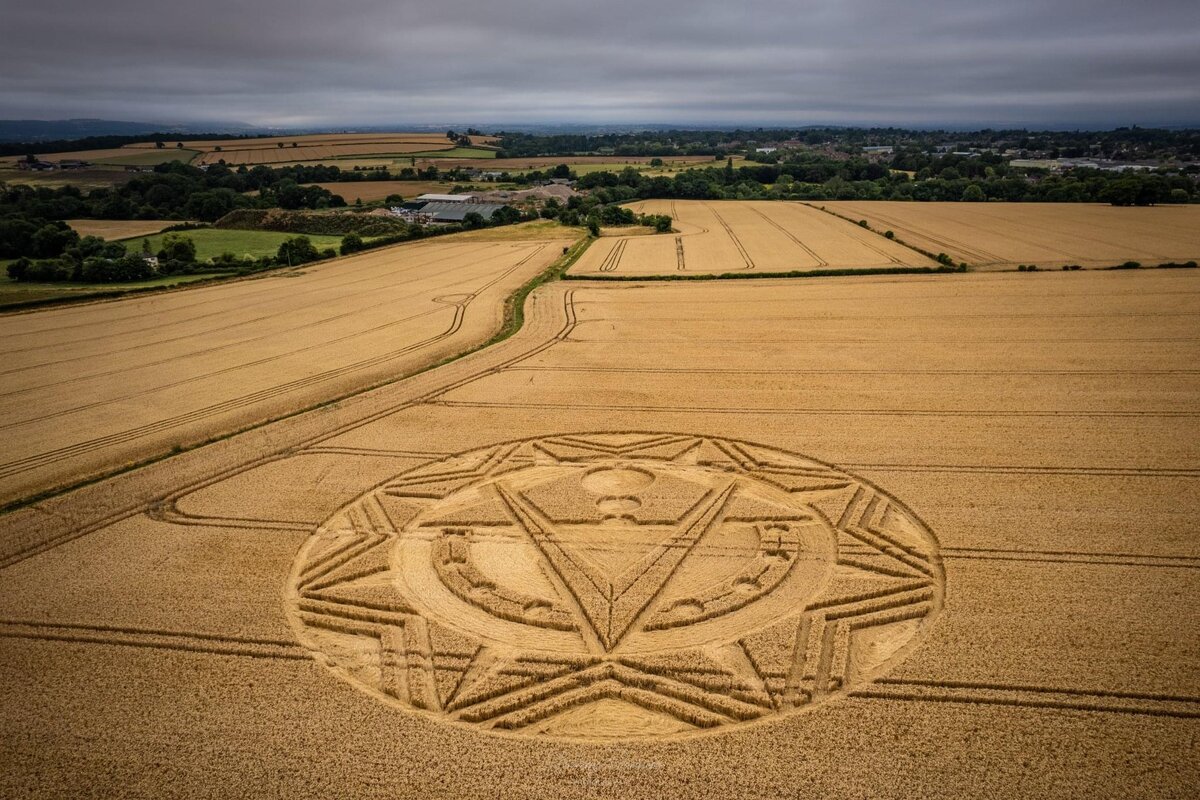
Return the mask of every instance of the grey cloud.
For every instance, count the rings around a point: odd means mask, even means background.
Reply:
[[[0,117],[86,116],[173,121],[232,119],[267,125],[329,125],[468,122],[846,123],[999,125],[1196,123],[1200,117],[1200,6],[1188,0],[1125,2],[930,0],[908,4],[885,0],[713,2],[554,2],[519,0],[504,3],[355,0],[340,4],[290,0],[215,0],[201,4],[120,0],[92,3],[45,0],[6,9],[0,41]]]

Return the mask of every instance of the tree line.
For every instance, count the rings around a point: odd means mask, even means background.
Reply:
[[[618,172],[595,172],[581,176],[575,185],[580,189],[602,190],[615,202],[655,198],[708,199],[866,200],[1056,202],[1099,202],[1117,205],[1150,205],[1160,203],[1186,203],[1200,200],[1196,184],[1187,176],[1150,173],[1120,173],[1078,168],[1065,175],[1027,175],[985,171],[967,177],[953,167],[914,176],[864,161],[812,161],[748,165],[735,168],[730,159],[724,166],[688,169],[673,176],[645,175],[630,167]]]

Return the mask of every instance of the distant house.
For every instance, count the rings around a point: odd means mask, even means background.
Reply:
[[[84,160],[74,159],[63,159],[58,162],[58,168],[65,170],[71,170],[84,169],[91,166],[90,162]]]
[[[37,160],[30,161],[26,160],[22,160],[17,163],[19,169],[30,171],[50,171],[58,168],[55,164],[47,161]]]
[[[755,153],[767,154],[775,152],[779,149],[773,146],[767,146],[765,147],[759,147],[755,149]]]
[[[157,256],[151,255],[143,255],[142,258],[146,265],[155,270],[159,270],[159,260]]]
[[[894,146],[866,146],[862,148],[863,154],[874,155],[890,155],[894,153]]]

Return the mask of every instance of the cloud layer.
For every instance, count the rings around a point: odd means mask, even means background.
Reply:
[[[0,40],[0,118],[95,117],[162,121],[235,120],[274,126],[341,126],[406,123],[499,123],[860,124],[1030,126],[1098,126],[1200,123],[1200,5],[1191,0],[1147,0],[1137,4],[1107,0],[921,0],[904,4],[893,0],[752,0],[745,2],[514,0],[495,4],[475,0],[349,0],[343,3],[303,0],[215,0],[183,6],[166,0],[108,0],[88,3],[45,0],[6,8]]]

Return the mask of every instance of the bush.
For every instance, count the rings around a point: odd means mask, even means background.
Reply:
[[[140,256],[134,255],[118,259],[92,258],[87,259],[82,263],[81,276],[85,282],[98,283],[127,282],[148,279],[156,275],[156,270],[152,267]]]
[[[319,254],[311,240],[304,236],[296,236],[288,239],[281,243],[278,249],[276,258],[279,263],[294,266],[314,261],[319,258]]]
[[[347,234],[342,238],[340,246],[340,254],[345,255],[363,250],[363,242],[362,237],[357,234],[352,232]]]
[[[884,235],[887,239],[891,240],[895,238],[895,235],[893,231],[889,230],[887,231],[886,231]]]
[[[1123,263],[1112,268],[1115,269],[1137,269],[1141,268],[1140,262],[1134,261],[1127,261]]]
[[[179,233],[169,233],[164,235],[157,255],[160,260],[167,261],[176,261],[184,263],[194,263],[196,256],[196,245],[192,239]]]
[[[7,266],[6,271],[10,279],[17,281],[21,281],[26,279],[26,273],[31,263],[29,258],[21,257]]]

